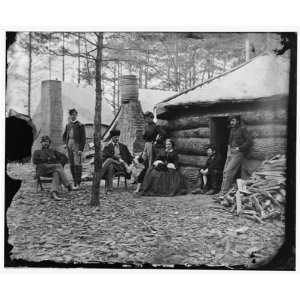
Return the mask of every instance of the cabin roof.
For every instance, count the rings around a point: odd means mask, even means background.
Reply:
[[[275,95],[288,95],[289,87],[289,56],[278,56],[268,53],[256,57],[249,61],[233,69],[182,92],[172,96],[166,99],[157,105],[158,112],[173,106],[182,106],[195,104],[198,105],[208,105],[220,102],[233,102],[237,100],[247,100],[265,98],[269,98]]]

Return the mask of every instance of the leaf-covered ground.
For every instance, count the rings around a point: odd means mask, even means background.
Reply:
[[[126,192],[122,183],[110,196],[101,194],[100,207],[93,207],[89,206],[91,186],[88,182],[84,183],[80,191],[63,192],[63,201],[55,201],[49,198],[48,192],[37,192],[33,175],[33,169],[31,165],[10,164],[8,170],[11,177],[23,179],[22,187],[15,197],[8,211],[7,216],[9,231],[9,241],[13,246],[11,258],[37,262],[47,260],[62,262],[88,263],[92,262],[113,263],[132,263],[209,265],[213,266],[222,265],[228,266],[241,265],[253,266],[253,253],[256,263],[271,258],[282,244],[284,239],[284,224],[280,221],[267,222],[260,224],[246,218],[236,216],[227,211],[221,206],[214,203],[211,196],[195,195],[189,195],[173,197],[135,197],[132,192],[133,187]]]

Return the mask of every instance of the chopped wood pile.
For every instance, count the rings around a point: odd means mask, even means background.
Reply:
[[[263,162],[260,168],[252,174],[251,178],[247,180],[237,179],[237,183],[224,197],[219,199],[220,204],[226,207],[231,208],[231,212],[235,212],[239,215],[243,215],[248,218],[256,221],[260,223],[275,219],[282,219],[284,216],[284,209],[286,198],[286,191],[285,187],[286,183],[286,157],[283,155],[277,155],[269,160]]]

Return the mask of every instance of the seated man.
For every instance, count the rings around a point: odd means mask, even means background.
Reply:
[[[36,166],[36,176],[43,176],[47,177],[52,176],[53,178],[52,180],[51,197],[56,200],[60,200],[63,198],[58,197],[58,187],[62,184],[70,191],[73,189],[65,173],[62,165],[67,162],[67,157],[63,154],[55,150],[51,149],[50,148],[51,139],[47,136],[43,136],[41,139],[42,149],[34,151],[33,156],[33,162]]]
[[[110,133],[111,142],[103,148],[103,161],[101,178],[105,178],[107,183],[106,188],[106,192],[112,192],[113,179],[115,172],[124,172],[127,179],[130,179],[130,172],[129,165],[132,161],[132,157],[126,145],[119,143],[120,130],[112,130]]]
[[[217,153],[215,147],[211,145],[207,146],[207,151],[208,159],[205,166],[201,169],[199,170],[200,176],[200,186],[195,190],[191,192],[195,194],[199,193],[203,194],[210,195],[217,193],[220,187],[220,184],[222,172],[222,160],[221,156]]]

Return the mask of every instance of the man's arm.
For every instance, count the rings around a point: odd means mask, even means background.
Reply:
[[[103,150],[102,156],[103,160],[103,163],[107,158],[111,158],[117,161],[120,160],[115,156],[114,155],[113,151],[111,151],[110,147],[111,147],[110,143],[109,145],[106,145]]]
[[[129,164],[132,162],[133,158],[129,150],[126,145],[123,145],[125,154],[126,156],[126,161],[127,159],[126,163]]]
[[[240,152],[245,152],[249,150],[253,143],[252,138],[250,134],[247,129],[243,127],[242,129],[241,127],[243,138],[244,136],[245,142],[243,144],[238,147]]]
[[[68,159],[66,155],[56,150],[54,150],[54,153],[57,160],[59,162],[64,166],[68,161]]]
[[[158,134],[164,138],[166,138],[167,134],[166,130],[161,127],[157,125],[156,128],[157,134]]]
[[[84,149],[86,141],[86,139],[85,126],[82,124],[80,124],[80,129],[79,127],[80,133],[80,137],[79,150],[82,152]]]
[[[63,140],[63,141],[66,145],[67,141],[67,126],[66,124],[65,129],[63,134],[63,138],[62,136]]]
[[[40,150],[35,150],[33,154],[33,163],[37,165],[39,164],[46,163],[46,161],[41,157],[41,153]]]

